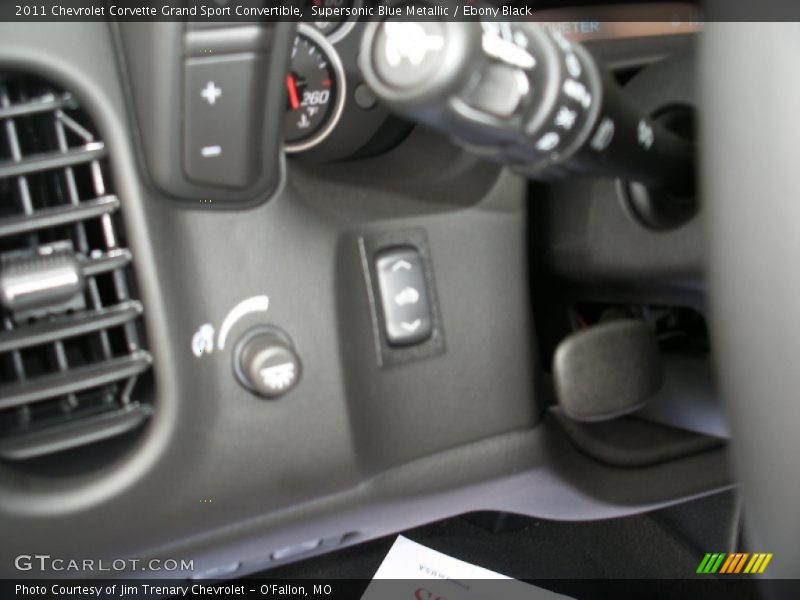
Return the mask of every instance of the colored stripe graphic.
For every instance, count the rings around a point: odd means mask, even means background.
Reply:
[[[773,553],[706,553],[697,569],[696,573],[703,574],[760,574],[764,572],[767,566],[773,557]]]
[[[710,553],[706,553],[703,559],[698,567],[696,571],[696,573],[705,573],[708,562],[709,562],[712,555]]]
[[[720,568],[720,573],[727,573],[729,568],[735,557],[735,554],[728,554],[727,558],[724,563],[721,569]]]
[[[717,558],[715,562],[711,565],[711,568],[709,572],[713,574],[717,572],[726,556],[726,554],[724,553],[720,553]]]
[[[732,572],[739,574],[744,566],[745,562],[749,556],[749,553],[745,553],[740,556],[740,558],[738,562],[737,562],[735,571]]]
[[[758,569],[757,573],[763,573],[773,556],[773,553],[770,553],[766,554],[763,561],[760,566],[759,571]]]
[[[742,553],[734,553],[729,555],[729,559],[720,571],[720,573],[729,574],[735,573],[743,567],[744,560],[746,559],[747,555]]]
[[[744,570],[744,573],[748,574],[752,572],[754,568],[757,569],[763,559],[763,555],[758,553],[754,553],[751,558]]]
[[[741,555],[740,553],[734,553],[729,556],[731,556],[731,560],[727,568],[720,573],[727,573],[725,574],[733,573],[740,559]]]
[[[698,573],[711,574],[716,573],[726,555],[725,553],[706,553],[696,572]]]

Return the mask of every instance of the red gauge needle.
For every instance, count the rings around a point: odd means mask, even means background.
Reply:
[[[288,90],[290,102],[292,110],[297,110],[300,106],[300,102],[298,96],[297,87],[295,79],[293,75],[289,74],[286,77],[286,85]]]

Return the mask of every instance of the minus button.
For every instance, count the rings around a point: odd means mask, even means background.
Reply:
[[[222,147],[219,145],[215,145],[213,146],[206,146],[201,149],[201,156],[206,158],[209,157],[214,157],[218,156],[222,154]]]

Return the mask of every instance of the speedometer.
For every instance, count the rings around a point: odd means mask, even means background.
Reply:
[[[310,149],[324,140],[331,132],[341,116],[345,95],[345,79],[341,62],[334,48],[317,30],[305,25],[299,25],[293,48],[290,71],[286,76],[287,102],[285,118],[285,139],[287,152],[298,152]]]

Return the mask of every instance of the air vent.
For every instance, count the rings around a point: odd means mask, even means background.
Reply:
[[[41,457],[114,437],[135,429],[152,415],[151,356],[146,350],[141,321],[143,308],[135,293],[131,252],[126,248],[119,213],[120,199],[115,195],[108,169],[106,147],[72,95],[34,78],[0,73],[0,319],[0,459],[15,461]]]

